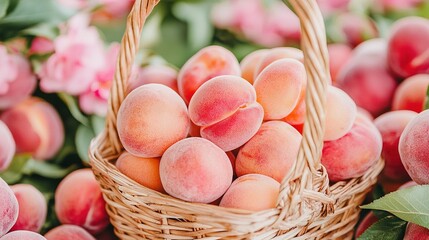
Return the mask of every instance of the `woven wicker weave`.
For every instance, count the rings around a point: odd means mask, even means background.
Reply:
[[[137,49],[141,33],[145,20],[159,0],[137,0],[128,18],[126,30],[122,42],[114,82],[112,87],[105,130],[91,142],[90,155],[92,168],[101,186],[104,197],[107,203],[107,210],[115,230],[115,234],[122,239],[255,239],[350,239],[359,214],[359,206],[376,181],[378,175],[383,167],[383,161],[379,161],[361,177],[336,183],[330,186],[326,171],[320,163],[321,152],[323,145],[322,139],[325,117],[325,96],[329,74],[325,30],[322,17],[315,0],[289,0],[300,19],[302,32],[302,49],[304,53],[304,62],[308,77],[308,82],[306,98],[307,114],[303,132],[303,138],[297,160],[292,170],[282,181],[276,208],[258,212],[253,212],[226,208],[205,204],[188,203],[141,186],[118,171],[113,163],[123,149],[116,132],[116,119],[117,113],[126,93],[127,82]]]

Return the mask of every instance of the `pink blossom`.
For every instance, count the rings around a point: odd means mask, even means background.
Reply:
[[[331,14],[335,12],[340,12],[345,11],[348,7],[348,5],[351,0],[317,0],[318,3],[321,10],[323,14],[327,15]]]
[[[105,55],[105,60],[104,67],[99,70],[96,75],[95,81],[93,81],[87,91],[80,95],[79,100],[79,104],[83,112],[90,114],[94,114],[102,116],[106,115],[107,111],[108,95],[109,97],[110,89],[114,76],[116,65],[117,57],[119,52],[120,44],[112,44]]]
[[[70,20],[70,22],[63,28],[63,32],[58,38],[54,40],[54,48],[55,52],[43,65],[39,75],[41,80],[40,85],[41,89],[46,92],[59,92],[63,91],[72,95],[78,95],[88,90],[90,86],[96,77],[97,73],[104,65],[103,43],[95,27],[88,27],[89,21],[87,16],[77,15]]]
[[[271,2],[265,6],[261,0],[232,0],[221,2],[213,8],[212,15],[212,21],[216,27],[221,28],[228,29],[238,34],[251,41],[267,47],[272,47],[281,46],[287,43],[300,41],[300,29],[299,20],[295,14],[282,2]]]
[[[383,11],[393,11],[408,10],[416,7],[424,1],[422,0],[375,0],[374,4],[373,5],[376,10]]]
[[[31,95],[34,90],[36,86],[36,78],[32,71],[28,60],[19,54],[15,53],[8,53],[6,47],[0,44],[0,109],[5,109],[10,107],[18,103],[26,98]]]
[[[119,18],[124,16],[128,14],[135,0],[119,0],[121,1],[115,0],[99,0],[100,3],[102,7],[101,6],[101,11],[105,12],[108,15],[113,18]]]
[[[29,54],[45,54],[53,52],[55,48],[53,41],[47,38],[43,37],[38,37],[34,38],[31,44],[29,52],[31,53]]]

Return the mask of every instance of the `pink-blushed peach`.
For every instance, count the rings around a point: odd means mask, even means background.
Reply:
[[[241,71],[240,66],[238,61],[231,51],[221,46],[209,46],[200,50],[185,63],[180,70],[177,81],[178,81],[178,88],[180,94],[188,104],[194,94],[201,85],[214,77],[222,75],[232,75],[241,76]]]
[[[262,124],[261,128],[258,131],[240,150],[237,156],[236,163],[236,168],[237,176],[241,176],[253,173],[262,174],[271,177],[280,183],[288,172],[297,158],[298,152],[302,137],[298,131],[290,125],[281,121],[269,121]]]
[[[426,228],[416,224],[409,222],[407,225],[405,233],[403,240],[429,240],[429,229]]]
[[[142,185],[149,188],[160,192],[164,192],[160,178],[159,174],[159,170],[160,158],[144,158],[135,156],[127,152],[123,152],[119,157],[116,163],[118,170],[130,178]]]
[[[254,73],[254,79],[256,79],[261,72],[269,65],[274,62],[278,60],[286,58],[290,58],[303,62],[303,52],[299,49],[291,47],[276,47],[278,48],[273,48],[268,51],[266,55],[262,58],[259,64],[259,65]]]
[[[429,41],[426,40],[429,39],[429,21],[423,17],[410,16],[401,19],[395,22],[392,27],[390,33],[388,47],[388,60],[390,68],[398,75],[405,78],[421,73],[429,73]]]
[[[65,224],[66,225],[61,225],[52,229],[45,234],[44,237],[48,240],[95,240],[95,238],[89,233],[86,230],[79,226],[75,225]]]
[[[256,91],[257,99],[258,103],[260,103],[264,109],[264,120],[272,120],[281,119],[289,115],[296,107],[300,98],[300,95],[306,81],[306,72],[303,64],[297,60],[293,59],[281,59],[274,62],[269,65],[259,74],[254,83],[254,87]]]
[[[0,119],[7,125],[11,132],[15,141],[17,153],[31,153],[35,159],[42,160],[50,159],[59,151],[63,144],[65,136],[64,135],[64,128],[62,120],[60,116],[52,105],[44,100],[36,97],[32,97],[25,100],[3,112],[0,116]]]
[[[13,226],[15,223],[18,217],[19,207],[18,202],[12,190],[4,180],[0,177],[0,233],[0,237],[7,233]]]
[[[229,151],[237,148],[241,146],[251,138],[258,131],[263,119],[263,109],[260,104],[256,102],[256,92],[252,85],[241,77],[229,75],[225,75],[216,77],[205,83],[197,90],[189,105],[189,115],[193,123],[201,127],[200,133],[202,137],[207,139],[214,143],[225,151]]]
[[[382,175],[391,180],[399,182],[403,182],[409,180],[410,178],[402,163],[399,153],[398,149],[399,141],[401,135],[408,123],[418,115],[417,113],[412,111],[406,110],[399,110],[385,113],[376,118],[374,121],[375,126],[377,127],[381,134],[383,141],[382,157],[384,158],[385,164]]]
[[[18,218],[14,226],[12,227],[11,231],[22,230],[26,230],[36,232],[40,232],[42,227],[45,222],[47,214],[47,204],[46,200],[43,195],[38,189],[33,186],[29,184],[16,184],[11,187],[17,199],[19,207],[19,211]]]
[[[327,100],[326,117],[326,121],[324,133],[324,141],[330,141],[338,139],[345,135],[351,129],[356,117],[357,112],[357,108],[355,103],[348,94],[340,89],[333,86],[329,85],[327,91]]]
[[[253,211],[259,211],[274,208],[279,194],[280,184],[275,180],[267,176],[259,174],[248,174],[240,177],[235,180],[231,185],[228,190],[223,197],[219,205],[219,206],[223,207],[243,209]]]
[[[245,56],[240,63],[241,71],[241,76],[245,79],[250,83],[253,84],[255,77],[255,73],[258,69],[259,65],[262,60],[270,50],[268,49],[261,49],[252,52]]]
[[[2,136],[2,139],[0,143],[0,173],[8,168],[15,154],[16,149],[16,145],[14,140],[12,134],[7,126],[4,122],[0,120],[0,136]]]
[[[411,110],[416,112],[420,112],[423,110],[426,97],[426,93],[429,86],[429,74],[420,74],[409,77],[402,82],[400,84],[396,90],[393,98],[392,109],[395,110]]]
[[[429,144],[427,144],[429,141],[429,110],[425,110],[412,119],[407,125],[403,131],[400,137],[399,144],[399,152],[401,160],[405,168],[412,180],[419,184],[429,184]]]
[[[214,201],[223,195],[230,185],[232,181],[233,173],[231,163],[227,155],[224,151],[208,140],[201,138],[188,138],[178,142],[167,149],[161,159],[160,166],[160,173],[161,181],[166,192],[172,196],[183,200],[192,202],[209,203]]]
[[[79,169],[66,176],[59,184],[55,192],[55,211],[59,220],[63,224],[71,224],[80,226],[84,228],[89,232],[93,234],[101,232],[108,226],[109,222],[108,216],[105,207],[106,204],[101,193],[101,189],[92,172],[91,169]]]
[[[169,87],[159,84],[147,84],[137,88],[133,91],[125,98],[120,107],[117,118],[117,127],[120,140],[126,150],[133,155],[147,158],[160,157],[167,148],[188,135],[190,124],[186,105],[181,97]]]
[[[375,126],[367,119],[362,117],[355,121],[352,128],[345,136],[333,141],[325,141],[322,153],[321,163],[324,165],[328,173],[329,179],[334,182],[362,176],[367,170],[377,162],[380,157],[382,148],[382,140],[381,135]]]
[[[169,66],[165,65],[157,65],[149,65],[143,68],[139,68],[138,74],[135,78],[131,78],[128,84],[128,92],[130,92],[136,88],[142,85],[146,84],[155,83],[162,84],[172,89],[177,92],[178,92],[177,82],[177,78],[178,72],[177,70]]]
[[[339,73],[341,69],[347,62],[350,58],[352,54],[352,49],[349,45],[340,43],[335,43],[337,44],[328,44],[329,62],[330,71],[332,82],[334,85],[336,81]]]
[[[376,222],[379,220],[373,212],[371,211],[363,218],[356,229],[355,236],[356,239],[370,227]]]

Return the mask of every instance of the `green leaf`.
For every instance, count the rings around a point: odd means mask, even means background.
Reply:
[[[95,135],[92,129],[83,125],[80,125],[77,130],[75,141],[77,152],[79,156],[84,162],[88,163],[89,161],[88,151],[91,140],[95,137]]]
[[[429,85],[426,92],[425,104],[424,105],[424,109],[422,110],[426,110],[429,109]]]
[[[7,11],[7,10],[9,6],[10,1],[8,0],[4,0],[0,1],[0,18],[2,18],[6,15]]]
[[[53,39],[57,37],[59,35],[59,31],[58,27],[54,24],[48,23],[42,23],[23,30],[22,29],[21,34],[33,36],[40,36],[45,37],[49,39]]]
[[[94,134],[97,135],[102,132],[105,126],[105,119],[106,118],[102,117],[96,115],[92,115],[94,116],[91,116],[91,123]]]
[[[27,162],[31,159],[31,155],[27,154],[17,154],[19,155],[15,155],[13,160],[12,160],[11,164],[6,171],[0,173],[0,177],[4,179],[8,184],[14,184],[20,181],[23,176],[23,174],[22,169],[26,166]]]
[[[421,185],[399,190],[388,194],[381,198],[376,200],[370,204],[362,206],[362,208],[367,209],[380,210],[387,211],[404,220],[415,223],[424,227],[429,228],[429,185]]]
[[[70,112],[74,118],[82,124],[88,127],[90,126],[90,124],[88,118],[81,112],[77,102],[75,98],[72,96],[68,94],[64,93],[58,93],[59,98],[66,104]]]
[[[381,219],[369,227],[357,240],[402,240],[404,235],[407,222],[400,219],[394,216],[388,216],[382,219]]]
[[[78,168],[76,165],[72,165],[66,168],[63,168],[58,165],[52,164],[47,162],[39,161],[38,161],[31,159],[31,161],[30,159],[23,170],[22,168],[22,172],[27,175],[36,174],[43,177],[48,178],[60,179],[63,178],[71,172],[77,169]]]

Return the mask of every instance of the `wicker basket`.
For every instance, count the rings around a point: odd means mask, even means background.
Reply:
[[[107,203],[107,210],[118,237],[131,240],[142,239],[269,239],[352,239],[353,229],[358,219],[360,205],[377,180],[378,175],[383,167],[383,160],[379,161],[361,177],[336,183],[330,187],[326,171],[320,163],[325,114],[325,96],[329,75],[325,31],[322,17],[315,0],[289,0],[301,21],[302,35],[302,46],[308,81],[306,100],[307,116],[304,126],[303,137],[297,160],[292,170],[282,181],[276,208],[258,212],[224,208],[207,204],[188,203],[141,186],[118,171],[113,163],[123,149],[116,132],[116,118],[118,110],[126,94],[127,81],[137,48],[143,25],[145,20],[159,0],[137,0],[128,18],[126,30],[122,43],[114,81],[111,91],[106,127],[104,131],[92,141],[90,148],[90,156],[92,168],[101,186],[104,197]]]

